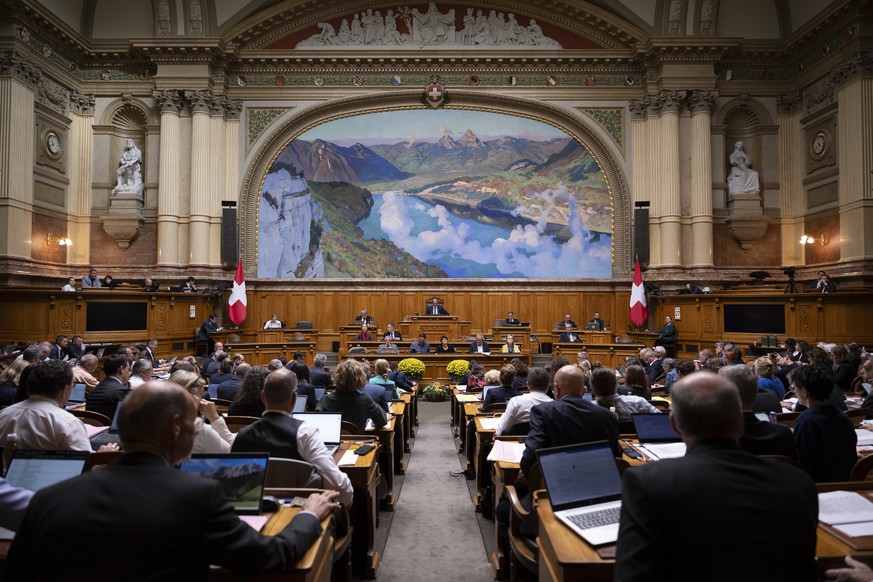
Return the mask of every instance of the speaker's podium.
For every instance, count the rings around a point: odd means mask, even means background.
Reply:
[[[438,315],[416,314],[414,315],[407,315],[399,325],[404,338],[416,339],[420,333],[425,333],[431,343],[438,342],[440,336],[445,335],[451,340],[466,338],[470,336],[471,322],[459,320],[458,316],[446,315]]]

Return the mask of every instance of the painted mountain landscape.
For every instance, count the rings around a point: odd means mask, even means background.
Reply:
[[[568,134],[546,123],[506,114],[458,109],[416,109],[363,114],[325,122],[298,136],[286,146],[266,175],[259,204],[259,276],[266,278],[446,278],[607,278],[611,276],[612,210],[610,193],[600,167],[581,144]]]

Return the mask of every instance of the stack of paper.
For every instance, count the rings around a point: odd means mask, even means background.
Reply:
[[[855,429],[857,437],[857,445],[873,445],[873,431],[868,430],[864,429]]]
[[[456,397],[457,401],[462,403],[473,402],[479,402],[479,397],[475,394],[458,394]]]
[[[668,458],[677,458],[685,456],[686,450],[686,445],[683,441],[676,443],[650,443],[643,445],[637,445],[637,448],[641,449],[645,454],[656,460]]]
[[[484,429],[489,430],[496,430],[497,426],[498,426],[501,419],[498,417],[480,417],[479,421]]]
[[[856,492],[842,491],[834,491],[819,494],[819,520],[851,537],[857,537],[873,535],[873,502]]]
[[[487,458],[488,461],[502,461],[507,462],[520,463],[525,447],[524,443],[516,441],[506,441],[496,440]]]

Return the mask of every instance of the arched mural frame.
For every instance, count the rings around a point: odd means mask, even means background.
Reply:
[[[530,99],[464,90],[450,90],[451,107],[486,110],[536,119],[556,126],[578,139],[584,145],[603,171],[612,198],[613,220],[613,255],[612,278],[629,277],[631,270],[631,198],[627,178],[620,161],[614,154],[614,150],[584,118],[558,106]],[[422,107],[422,89],[356,96],[318,104],[297,111],[275,127],[251,156],[241,185],[239,225],[240,253],[244,261],[247,277],[255,277],[257,273],[258,204],[264,180],[270,167],[287,144],[297,135],[326,119],[395,108]]]

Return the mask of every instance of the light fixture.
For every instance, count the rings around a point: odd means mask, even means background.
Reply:
[[[71,239],[62,234],[56,233],[48,233],[46,236],[46,243],[49,247],[56,244],[60,246],[73,246],[73,243]]]
[[[803,234],[799,241],[800,245],[811,245],[815,243],[822,247],[827,246],[828,240],[825,234],[821,234],[817,237],[811,235]]]
[[[73,243],[72,243],[71,239],[67,238],[63,238],[59,239],[58,244],[61,246],[72,246]]]

